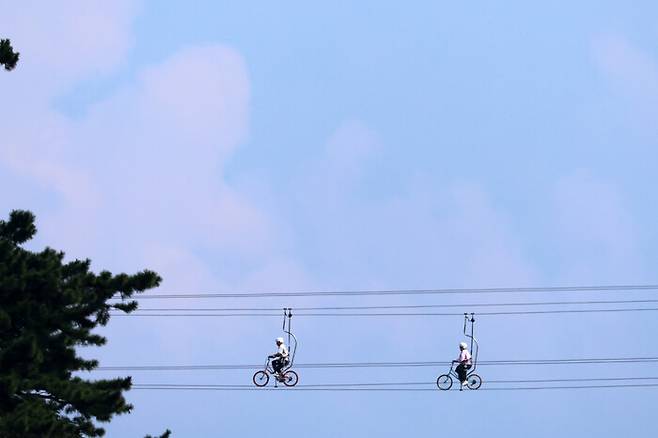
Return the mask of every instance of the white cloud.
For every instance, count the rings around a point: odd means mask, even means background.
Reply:
[[[68,3],[55,7],[43,6],[34,14],[35,4],[3,9],[3,20],[16,48],[22,52],[21,68],[2,77],[3,100],[16,103],[0,109],[4,139],[0,152],[0,167],[3,179],[15,182],[19,176],[35,183],[36,190],[17,185],[13,190],[21,192],[30,205],[14,206],[34,209],[39,214],[40,240],[67,251],[71,257],[92,257],[99,267],[130,271],[155,264],[174,271],[161,273],[170,284],[179,286],[186,271],[203,280],[197,286],[209,289],[221,286],[207,259],[231,254],[242,264],[240,273],[261,272],[270,262],[275,235],[267,215],[243,193],[223,180],[226,161],[247,137],[250,89],[247,67],[240,54],[227,46],[211,45],[182,49],[162,62],[140,71],[133,82],[108,98],[91,106],[82,118],[72,120],[52,109],[50,100],[81,76],[109,71],[121,61],[132,41],[130,25],[135,13],[134,3]],[[50,38],[68,49],[57,56],[46,40]],[[47,71],[54,71],[56,77],[40,81]],[[194,254],[205,250],[205,260]]]
[[[63,157],[69,144],[71,126],[67,121],[47,111],[36,110],[28,116],[22,111],[14,112],[10,109],[0,111],[3,118],[3,144],[0,148],[0,165],[31,178],[45,190],[60,196],[68,202],[87,203],[92,207],[94,203],[95,194],[91,188],[90,177],[84,169],[71,166],[65,163]]]
[[[241,57],[233,50],[221,45],[183,50],[162,63],[143,72],[134,86],[91,109],[77,130],[76,154],[86,167],[95,170],[95,182],[106,198],[106,208],[124,212],[117,221],[119,230],[134,230],[133,238],[162,239],[176,243],[188,242],[227,245],[241,252],[258,252],[268,239],[267,220],[248,200],[223,180],[223,170],[227,159],[246,135],[248,122],[249,85],[246,67]]]
[[[638,230],[622,194],[615,185],[583,170],[561,178],[555,187],[554,198],[556,217],[556,240],[561,256],[561,273],[567,283],[580,284],[600,284],[622,282],[639,283],[644,273],[638,246]]]
[[[655,59],[645,51],[634,45],[625,37],[618,35],[606,35],[595,39],[593,43],[593,52],[595,60],[605,73],[620,86],[639,97],[646,97],[648,93],[654,99],[658,97],[658,65]]]
[[[362,168],[369,158],[380,148],[379,144],[379,140],[374,132],[364,124],[356,120],[349,120],[344,122],[336,129],[327,142],[326,155],[323,161],[326,164],[336,183],[344,181],[352,182],[352,178],[362,173]]]
[[[197,156],[194,165],[201,165],[206,160],[216,161],[225,157],[244,139],[247,129],[249,94],[249,84],[247,70],[241,55],[228,47],[215,45],[211,46],[190,48],[167,60],[164,64],[146,71],[142,74],[140,80],[143,91],[138,103],[145,121],[165,129],[172,124],[184,141],[204,145],[214,153],[210,156]]]
[[[449,190],[451,200],[454,205],[454,217],[447,223],[442,225],[446,235],[454,234],[457,238],[455,252],[465,251],[463,262],[466,268],[465,278],[480,286],[491,286],[530,285],[537,281],[538,274],[524,256],[519,239],[511,230],[511,222],[500,209],[496,208],[483,188],[472,184],[459,184]]]
[[[3,148],[0,161],[5,168],[39,183],[46,191],[51,207],[39,212],[40,240],[67,252],[69,257],[91,257],[95,267],[128,272],[148,267],[164,276],[163,291],[186,293],[296,287],[307,284],[307,278],[294,259],[281,253],[275,225],[268,214],[240,189],[227,182],[223,174],[227,161],[248,135],[250,87],[247,66],[238,52],[221,44],[180,50],[162,62],[139,72],[134,82],[107,99],[92,106],[81,119],[69,120],[46,107],[50,93],[42,93],[38,111],[28,117],[29,107],[16,121],[21,123],[8,127],[12,135],[11,148]],[[147,358],[130,343],[123,342],[139,327],[140,336],[160,354],[175,354],[183,361],[192,361],[196,355],[204,355],[208,346],[226,349],[228,340],[215,336],[217,321],[198,322],[209,327],[207,338],[199,339],[199,326],[181,320],[168,320],[164,326],[154,320],[118,319],[107,331],[113,340],[102,354],[103,358],[127,355]],[[246,333],[251,329],[238,321],[236,325]],[[27,124],[34,124],[41,129],[30,130]]]
[[[512,223],[478,183],[446,182],[440,186],[434,176],[414,176],[413,170],[396,188],[378,188],[376,184],[389,184],[376,166],[381,145],[375,132],[358,120],[340,124],[330,138],[324,154],[300,176],[295,204],[285,216],[293,217],[303,240],[298,245],[321,249],[320,254],[311,254],[312,265],[319,265],[323,268],[315,272],[316,278],[324,278],[331,288],[419,287],[530,284],[536,279],[536,272],[524,258],[522,249],[512,229]]]
[[[32,85],[44,90],[43,85],[48,86],[53,91],[52,85],[60,85],[86,75],[106,72],[116,67],[126,54],[132,43],[132,34],[130,27],[141,2],[127,0],[105,1],[91,1],[79,0],[60,2],[41,2],[32,0],[17,2],[4,2],[0,19],[0,26],[5,36],[10,37],[14,46],[21,54],[18,70],[22,72],[19,76],[28,77],[33,80]]]

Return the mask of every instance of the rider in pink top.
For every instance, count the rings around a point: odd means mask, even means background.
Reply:
[[[468,365],[471,365],[471,356],[469,352],[465,343],[461,343],[460,346],[460,353],[458,357],[457,362]]]
[[[462,386],[465,386],[467,383],[467,371],[471,366],[471,355],[468,350],[466,342],[460,342],[460,353],[457,360],[453,361],[453,363],[459,363],[455,370],[457,373]]]

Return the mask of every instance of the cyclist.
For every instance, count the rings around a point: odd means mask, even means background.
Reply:
[[[459,346],[460,352],[457,360],[453,360],[453,363],[459,363],[455,370],[458,376],[461,383],[460,391],[467,383],[467,370],[471,368],[471,355],[468,350],[466,342],[461,342]]]
[[[276,374],[278,378],[281,378],[281,371],[284,366],[288,363],[288,355],[289,353],[287,347],[285,346],[283,338],[280,337],[276,339],[277,352],[269,356],[270,359],[274,359],[272,362],[272,367]]]

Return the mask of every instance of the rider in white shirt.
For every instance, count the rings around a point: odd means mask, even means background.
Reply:
[[[455,363],[459,363],[455,370],[458,375],[462,387],[467,384],[467,371],[471,366],[471,355],[468,350],[466,342],[461,342],[459,347],[460,349],[460,353],[457,359],[452,362]]]
[[[277,352],[269,356],[270,359],[276,359],[272,361],[272,366],[274,371],[278,375],[287,362],[289,353],[287,347],[285,346],[283,338],[280,337],[276,339]]]

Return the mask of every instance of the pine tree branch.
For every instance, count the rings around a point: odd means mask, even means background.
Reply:
[[[4,66],[5,70],[9,71],[14,69],[18,62],[20,54],[18,52],[14,52],[9,39],[0,39],[0,64]]]
[[[123,274],[114,275],[106,270],[96,274],[90,271],[91,261],[86,260],[64,263],[64,253],[48,248],[35,253],[20,246],[36,234],[34,214],[26,211],[13,211],[7,221],[0,221],[0,436],[4,438],[29,436],[90,437],[102,436],[105,432],[94,423],[110,421],[114,416],[130,412],[133,408],[122,395],[132,386],[130,377],[90,381],[74,375],[77,371],[90,371],[98,366],[98,361],[83,359],[77,355],[76,347],[83,345],[103,346],[107,339],[93,331],[109,322],[111,309],[117,309],[129,313],[137,309],[137,303],[129,297],[159,285],[161,278],[154,272],[146,270],[133,275]],[[121,303],[111,301],[117,294],[125,298]]]

